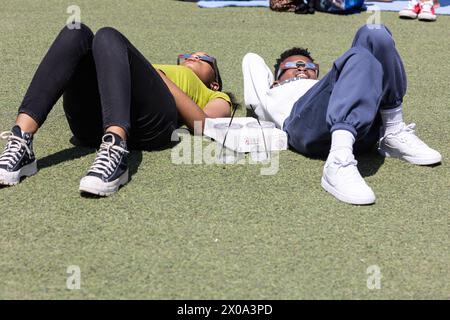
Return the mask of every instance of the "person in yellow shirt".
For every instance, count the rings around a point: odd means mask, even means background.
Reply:
[[[95,34],[83,23],[75,27],[65,26],[51,46],[38,68],[20,107],[15,124],[11,131],[3,132],[0,137],[8,142],[0,158],[0,185],[17,185],[23,176],[31,176],[37,172],[37,164],[32,145],[34,135],[43,124],[51,110],[61,96],[66,117],[73,135],[72,142],[77,145],[99,147],[95,160],[85,176],[80,181],[80,192],[108,197],[129,181],[127,160],[129,149],[151,150],[164,148],[170,144],[173,131],[182,123],[192,130],[202,131],[205,119],[209,117],[230,117],[231,98],[222,91],[222,83],[216,59],[204,52],[197,52],[178,56],[179,65],[152,65],[131,43],[126,37],[114,28],[104,27]]]

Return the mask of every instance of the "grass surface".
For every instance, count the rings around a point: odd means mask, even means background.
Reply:
[[[450,17],[440,16],[435,24],[399,20],[396,13],[382,13],[381,19],[392,31],[409,76],[409,91],[404,103],[406,120],[418,123],[418,133],[427,143],[442,152],[444,163],[434,168],[413,166],[393,159],[384,160],[374,154],[360,158],[360,168],[377,196],[377,204],[369,207],[355,207],[340,203],[320,188],[323,161],[307,159],[291,151],[281,152],[279,173],[273,176],[260,176],[261,165],[173,165],[170,151],[132,153],[133,180],[115,196],[103,200],[79,197],[78,182],[94,159],[93,150],[72,147],[69,141],[71,135],[59,101],[35,140],[35,150],[39,159],[40,173],[15,187],[0,189],[0,299],[78,298],[217,299],[420,298],[449,299],[449,215],[450,195],[449,140],[450,134],[449,87]],[[244,100],[240,60],[247,51],[259,52],[271,65],[279,52],[294,45],[309,47],[325,72],[333,61],[349,47],[354,33],[370,16],[366,13],[348,16],[321,14],[303,16],[275,13],[263,8],[198,9],[195,3],[163,0],[134,1],[78,0],[84,22],[94,29],[107,25],[120,29],[152,62],[173,63],[177,54],[195,50],[204,50],[218,57],[225,87]],[[67,1],[2,0],[0,26],[0,128],[7,131],[13,124],[15,114],[35,69],[67,17]],[[68,265],[80,265],[82,279],[81,290],[70,291],[66,287]],[[378,264],[383,277],[381,290],[368,290],[366,268]]]

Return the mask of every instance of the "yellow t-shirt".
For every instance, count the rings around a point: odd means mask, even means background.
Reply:
[[[192,70],[186,67],[178,65],[164,65],[154,64],[154,68],[160,70],[186,94],[202,109],[212,100],[218,98],[224,99],[226,101],[231,105],[231,100],[229,96],[223,92],[210,90],[198,77]]]

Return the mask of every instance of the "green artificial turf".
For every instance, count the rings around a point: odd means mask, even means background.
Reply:
[[[419,136],[442,153],[444,160],[440,167],[420,167],[371,154],[360,158],[360,170],[378,197],[375,206],[359,207],[340,203],[320,187],[323,161],[306,158],[291,151],[281,152],[279,173],[265,177],[259,173],[263,165],[175,165],[171,163],[171,151],[132,153],[133,180],[117,194],[107,199],[83,198],[78,193],[79,181],[94,159],[93,150],[73,147],[69,142],[71,135],[59,101],[37,136],[34,145],[39,161],[40,173],[15,187],[0,189],[0,299],[110,299],[317,299],[450,298],[449,278],[450,132],[449,42],[450,16],[440,16],[435,24],[399,20],[396,13],[382,12],[381,19],[392,31],[409,77],[409,90],[404,102],[406,122],[417,122]],[[198,9],[195,3],[163,0],[124,1],[120,0],[78,0],[84,22],[95,30],[103,26],[114,26],[123,32],[152,62],[174,63],[177,54],[203,49],[218,58],[226,90],[234,92],[239,101],[243,100],[241,60],[246,51],[258,52],[271,65],[282,50],[297,45],[309,47],[325,74],[334,60],[350,46],[355,31],[371,16],[367,13],[345,16],[324,14],[304,15],[276,13],[264,8]],[[10,130],[22,98],[40,60],[67,19],[67,1],[2,0],[0,26],[0,130]],[[366,269],[373,264],[381,267],[381,290],[368,290]],[[67,269],[72,264],[81,268],[81,290],[66,289]]]

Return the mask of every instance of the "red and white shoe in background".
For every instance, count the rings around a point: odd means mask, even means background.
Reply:
[[[420,7],[420,12],[418,15],[418,19],[422,21],[436,21],[437,17],[435,13],[435,10],[434,5],[432,0],[428,1],[419,3]]]
[[[401,18],[410,19],[414,19],[418,18],[419,14],[421,11],[421,5],[419,1],[417,0],[411,0],[408,2],[408,6],[399,12],[400,19]]]

